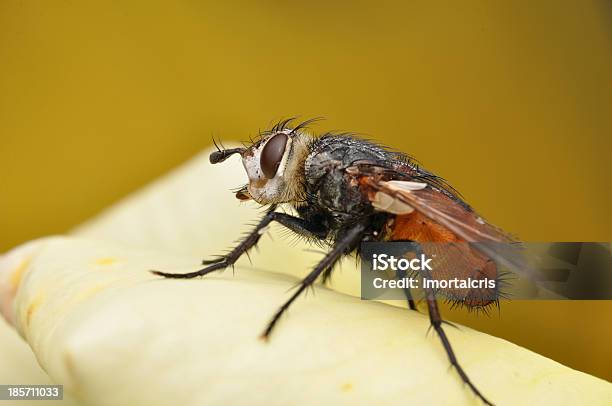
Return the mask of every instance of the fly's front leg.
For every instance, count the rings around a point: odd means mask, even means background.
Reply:
[[[215,271],[221,270],[234,265],[237,260],[255,246],[265,231],[267,226],[273,221],[277,221],[286,227],[295,232],[306,236],[318,238],[325,238],[328,232],[326,228],[321,225],[307,222],[300,218],[281,213],[270,211],[260,222],[246,237],[241,243],[225,255],[210,261],[203,261],[203,265],[209,265],[197,271],[183,274],[168,273],[157,271],[151,271],[156,275],[162,276],[168,278],[187,279],[205,275]]]
[[[275,221],[292,231],[305,237],[317,239],[326,239],[329,230],[324,225],[307,221],[301,218],[282,213],[274,212],[269,212],[243,242],[228,254],[209,260],[203,260],[201,265],[207,265],[227,262],[231,262],[226,267],[233,264],[232,260],[236,261],[243,253],[248,253],[247,251],[256,244],[270,222]]]

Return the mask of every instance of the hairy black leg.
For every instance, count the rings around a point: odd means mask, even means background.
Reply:
[[[343,237],[338,240],[334,246],[307,276],[303,279],[294,293],[278,310],[274,315],[261,336],[264,339],[268,339],[278,321],[284,313],[303,291],[313,284],[319,276],[324,270],[332,268],[337,261],[344,255],[349,253],[361,240],[365,227],[364,225],[358,224],[349,229]]]
[[[426,298],[431,324],[442,342],[444,348],[451,364],[457,371],[463,382],[469,386],[473,393],[487,405],[493,405],[476,387],[460,365],[455,355],[451,345],[441,324],[443,321],[441,317],[436,299],[431,289],[426,289]]]
[[[493,404],[477,389],[459,363],[448,338],[442,326],[443,322],[439,309],[434,290],[432,288],[424,286],[425,295],[426,299],[431,326],[433,327],[441,341],[451,364],[458,373],[464,383],[468,385],[472,392],[487,405],[493,406]],[[426,270],[421,270],[420,272],[423,278],[431,279],[430,273]],[[414,243],[416,253],[420,255],[421,251],[418,243]]]
[[[168,278],[176,278],[187,279],[205,275],[215,271],[222,270],[230,266],[234,265],[237,260],[255,246],[265,231],[266,227],[273,221],[277,221],[294,232],[311,237],[320,238],[326,238],[328,231],[324,227],[318,224],[310,223],[300,218],[281,213],[270,211],[263,218],[238,246],[231,250],[228,254],[212,260],[207,261],[203,261],[203,265],[209,266],[194,272],[180,274],[168,273],[157,271],[151,271],[156,275],[162,276]]]
[[[274,216],[273,220],[278,222],[290,230],[303,236],[315,239],[325,239],[329,232],[327,227],[322,224],[308,221],[301,218],[282,213],[274,212],[273,215]]]
[[[325,286],[326,285],[330,282],[331,275],[333,271],[333,267],[328,267],[330,268],[325,269],[323,273],[322,274],[322,282]]]
[[[409,287],[404,287],[403,290],[405,296],[408,304],[409,309],[416,311],[417,311],[417,309],[413,298]],[[407,275],[405,271],[398,268],[396,274],[398,280],[400,280],[407,277]]]

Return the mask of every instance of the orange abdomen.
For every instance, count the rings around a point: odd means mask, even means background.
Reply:
[[[472,247],[449,230],[418,212],[414,210],[411,214],[397,215],[389,221],[385,240],[390,241],[411,241],[420,242],[424,254],[433,257],[433,269],[430,273],[433,279],[442,279],[451,280],[455,278],[466,280],[486,281],[491,280],[495,281],[495,288],[491,288],[489,284],[487,288],[447,289],[442,291],[445,297],[470,307],[483,307],[496,301],[498,297],[498,267],[494,261]]]
[[[420,242],[450,242],[459,241],[456,235],[445,228],[429,219],[419,212],[415,211],[409,214],[395,216],[391,229],[391,234],[389,240],[393,241],[404,240],[408,240]]]

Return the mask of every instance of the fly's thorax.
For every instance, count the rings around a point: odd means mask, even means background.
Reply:
[[[303,201],[305,196],[304,177],[304,162],[309,152],[309,148],[312,143],[312,136],[305,133],[296,132],[286,129],[269,135],[245,151],[242,155],[242,162],[249,178],[248,191],[251,197],[260,204],[286,203]]]
[[[309,196],[316,196],[318,205],[337,216],[348,216],[348,218],[370,214],[373,210],[370,202],[362,192],[354,177],[347,173],[346,168],[361,160],[376,161],[382,161],[392,159],[381,147],[363,140],[347,135],[336,135],[330,134],[317,139],[305,163],[305,172]]]

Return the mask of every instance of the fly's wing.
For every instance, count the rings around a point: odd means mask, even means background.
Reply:
[[[396,223],[393,228],[398,231],[404,230],[413,238],[393,238],[397,239],[409,239],[421,242],[438,242],[461,243],[478,251],[483,266],[490,259],[507,268],[531,279],[536,278],[535,271],[529,267],[522,254],[520,245],[511,236],[500,229],[488,223],[476,213],[437,178],[425,172],[425,175],[411,165],[399,164],[392,167],[366,162],[358,162],[346,169],[349,175],[355,177],[363,192],[378,210],[396,214]],[[467,250],[462,250],[464,256],[472,256]],[[475,256],[467,262],[476,260]],[[449,266],[453,262],[449,258]]]

